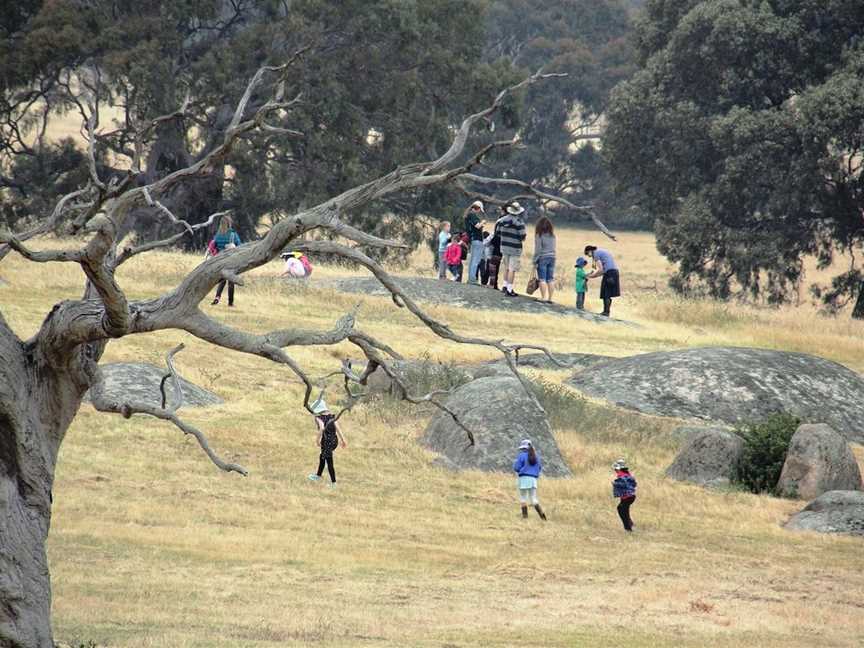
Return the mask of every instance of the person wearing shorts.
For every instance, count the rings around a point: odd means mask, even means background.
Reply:
[[[552,222],[544,215],[537,222],[535,228],[535,240],[533,260],[537,275],[542,302],[552,303],[553,283],[556,258],[556,239]]]
[[[524,210],[519,203],[514,201],[505,207],[505,215],[497,223],[500,239],[500,246],[502,255],[501,266],[504,270],[504,285],[502,291],[511,298],[517,296],[513,288],[516,272],[520,269],[523,246],[523,242],[526,237],[526,227],[523,218]]]
[[[546,521],[547,517],[540,504],[537,495],[537,481],[542,470],[542,465],[539,455],[529,439],[523,439],[519,447],[519,454],[514,462],[513,469],[517,474],[517,481],[522,515],[523,519],[528,517],[528,504],[532,505],[542,520]]]

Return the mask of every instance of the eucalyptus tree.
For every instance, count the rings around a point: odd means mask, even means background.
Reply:
[[[637,191],[640,205],[655,219],[659,251],[679,265],[672,285],[683,292],[704,291],[718,299],[740,294],[777,303],[797,297],[802,283],[805,257],[816,257],[821,267],[828,267],[841,252],[847,259],[829,285],[810,288],[829,308],[838,309],[855,300],[852,317],[864,319],[864,275],[860,263],[864,232],[864,179],[861,174],[864,137],[864,6],[861,2],[793,0],[649,0],[637,34],[640,71],[613,92],[605,148],[618,183]]]

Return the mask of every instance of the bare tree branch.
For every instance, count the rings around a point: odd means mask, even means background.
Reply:
[[[97,411],[120,414],[125,418],[129,418],[135,414],[143,414],[172,423],[187,435],[193,436],[212,463],[222,470],[228,472],[236,472],[244,476],[248,476],[248,471],[240,465],[222,460],[211,447],[205,434],[192,425],[185,422],[176,415],[176,411],[182,402],[182,395],[178,398],[178,403],[169,408],[152,406],[146,403],[124,401],[120,402],[107,398],[104,389],[104,382],[99,367],[94,365],[91,369],[92,376],[91,391],[91,402]],[[166,357],[166,362],[175,385],[175,392],[182,394],[177,373],[173,365],[173,356],[183,348],[182,344],[170,351]]]
[[[115,268],[124,263],[136,255],[158,249],[170,247],[189,233],[210,227],[218,218],[231,212],[228,210],[214,213],[204,222],[189,226],[190,227],[170,237],[164,239],[153,241],[134,247],[128,247],[123,250],[121,254],[117,256],[114,265]],[[177,220],[181,224],[189,225],[186,221]]]
[[[479,184],[490,185],[497,185],[515,187],[526,191],[531,195],[540,200],[551,202],[556,202],[575,210],[587,212],[592,219],[597,228],[608,237],[613,240],[618,240],[595,215],[592,206],[577,205],[573,203],[565,198],[544,192],[537,189],[530,184],[519,180],[506,178],[490,178],[468,173],[463,173],[459,179]]]

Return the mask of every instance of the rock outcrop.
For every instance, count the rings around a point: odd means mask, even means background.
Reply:
[[[785,528],[795,530],[806,530],[824,533],[843,533],[864,536],[864,491],[830,491],[821,495],[805,507],[802,511],[795,515],[786,523]]]
[[[107,398],[119,402],[141,402],[156,406],[161,406],[160,384],[165,370],[150,364],[142,363],[110,363],[105,365],[100,365],[104,381],[104,393]],[[219,396],[182,378],[180,380],[184,406],[210,406],[224,402]],[[173,399],[173,388],[170,382],[166,384],[166,392],[169,399]],[[84,398],[89,400],[89,391]]]
[[[570,384],[591,396],[604,398],[620,406],[646,413],[685,418],[695,418],[734,424],[759,421],[778,411],[795,414],[808,421],[828,424],[849,440],[864,441],[864,378],[842,365],[810,355],[750,348],[698,348],[680,351],[653,353],[600,362],[570,379]]]
[[[477,379],[456,389],[446,400],[446,406],[459,413],[460,421],[473,432],[475,444],[470,447],[465,431],[458,426],[448,414],[440,412],[433,418],[422,438],[423,444],[441,455],[440,463],[452,469],[477,469],[491,471],[511,472],[519,443],[524,438],[530,438],[540,454],[544,467],[543,476],[570,476],[570,471],[555,441],[545,412],[527,394],[518,379],[508,376],[497,376]]]
[[[551,304],[521,294],[516,298],[507,297],[499,290],[495,290],[484,286],[419,277],[394,277],[393,279],[406,294],[413,299],[429,303],[452,305],[458,307],[483,310],[500,310],[530,313],[568,315],[601,324],[617,323],[632,326],[638,325],[613,318],[607,318],[585,310],[581,311],[558,303]],[[343,292],[373,295],[389,296],[390,292],[373,277],[350,277],[332,282],[332,287]]]
[[[709,487],[719,487],[728,486],[736,478],[737,464],[743,450],[743,440],[733,432],[722,428],[703,428],[692,433],[686,440],[677,457],[667,470],[666,475],[673,479],[690,482]]]
[[[861,489],[861,476],[859,468],[851,449],[845,439],[827,425],[801,425],[792,437],[777,488],[778,495],[807,500],[815,499],[827,491],[848,491]]]

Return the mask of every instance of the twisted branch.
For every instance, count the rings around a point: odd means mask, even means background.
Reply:
[[[126,401],[122,402],[111,400],[104,394],[104,381],[100,369],[95,364],[90,368],[91,376],[91,402],[97,411],[120,414],[127,419],[136,414],[143,414],[172,423],[185,434],[193,436],[212,463],[225,472],[236,472],[244,476],[248,476],[248,471],[240,465],[222,460],[211,447],[206,435],[194,426],[180,419],[175,413],[182,404],[182,392],[178,376],[173,364],[173,357],[185,347],[182,343],[166,354],[166,362],[174,387],[177,402],[169,408],[165,407],[164,377],[161,387],[163,407],[157,407],[144,403]]]

